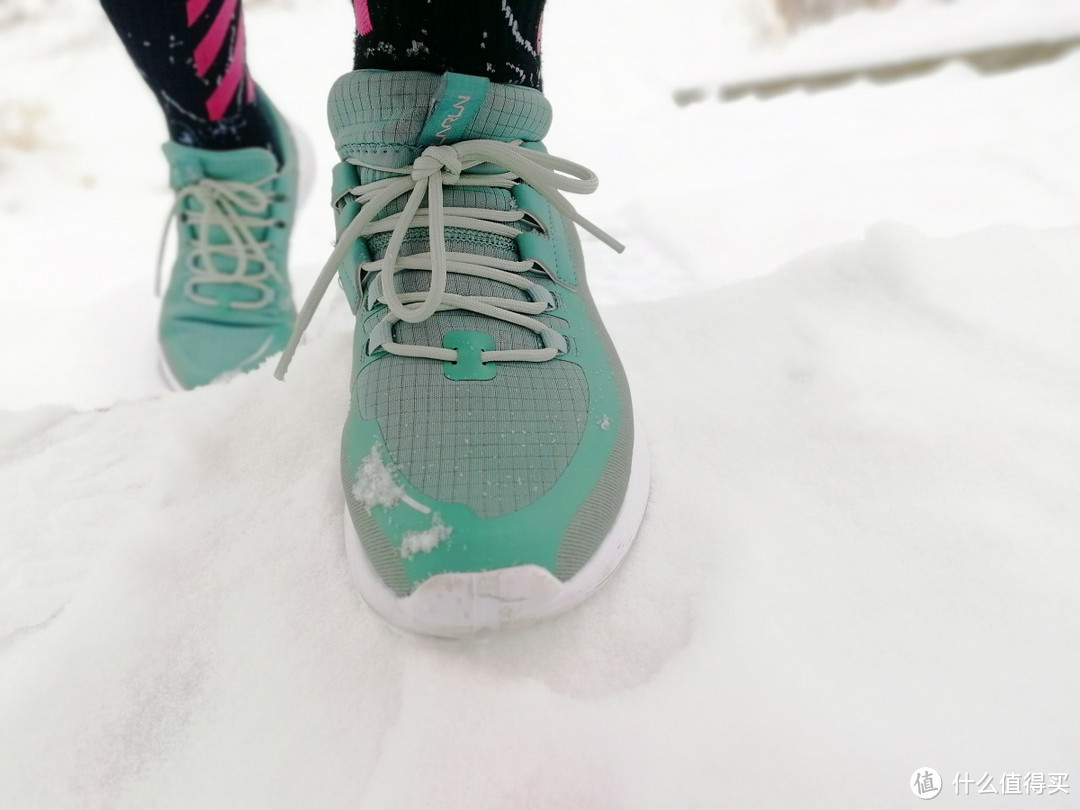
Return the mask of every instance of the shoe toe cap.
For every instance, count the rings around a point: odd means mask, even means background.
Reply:
[[[287,341],[291,330],[291,323],[246,326],[228,325],[179,319],[162,323],[161,345],[164,362],[171,377],[182,388],[189,389],[225,380],[258,367],[269,357],[282,349]]]

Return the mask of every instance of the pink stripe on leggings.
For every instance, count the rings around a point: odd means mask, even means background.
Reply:
[[[354,0],[354,7],[356,22],[356,32],[362,36],[369,34],[373,29],[368,6],[368,0]]]
[[[187,0],[186,8],[187,12],[187,21],[188,27],[191,27],[198,18],[205,10],[209,4],[209,0]]]
[[[237,31],[229,63],[218,85],[207,100],[206,108],[210,121],[216,121],[221,119],[236,95],[241,81],[246,76],[245,53],[245,36],[242,18],[238,20]]]
[[[222,48],[238,4],[238,0],[224,0],[209,30],[201,42],[197,46],[194,53],[197,76],[204,77],[216,59]]]

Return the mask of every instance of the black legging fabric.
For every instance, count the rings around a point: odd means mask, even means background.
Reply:
[[[268,117],[260,107],[255,84],[245,60],[246,37],[241,0],[102,0],[102,6],[138,69],[162,107],[172,141],[207,149],[232,149],[253,145],[275,149],[275,137]],[[354,67],[394,70],[448,71],[485,76],[493,81],[540,88],[540,31],[544,0],[353,0],[356,23]]]

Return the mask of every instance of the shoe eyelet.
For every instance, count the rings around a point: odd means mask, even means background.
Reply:
[[[523,220],[532,226],[535,232],[547,238],[550,234],[550,230],[546,222],[542,219],[534,212],[525,209],[521,209],[523,214]]]

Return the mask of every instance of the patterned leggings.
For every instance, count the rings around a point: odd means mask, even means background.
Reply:
[[[241,0],[102,0],[103,7],[135,64],[157,98],[165,115],[172,141],[207,149],[230,149],[252,146],[275,148],[271,124],[259,106],[256,88],[245,61],[245,34]],[[496,82],[540,87],[540,29],[544,0],[354,0],[356,31],[354,68],[462,73],[485,76]]]

